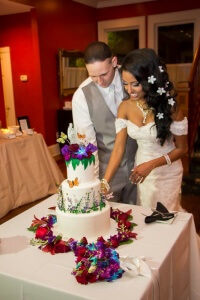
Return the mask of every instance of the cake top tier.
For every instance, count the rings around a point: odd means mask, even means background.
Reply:
[[[61,152],[65,158],[66,163],[68,160],[72,159],[76,159],[81,160],[86,159],[84,158],[90,159],[92,155],[96,150],[97,152],[97,147],[94,145],[88,142],[88,139],[87,139],[83,129],[79,130],[75,128],[74,128],[72,123],[70,123],[68,129],[67,134],[61,132],[61,136],[56,141],[64,146],[61,148]]]

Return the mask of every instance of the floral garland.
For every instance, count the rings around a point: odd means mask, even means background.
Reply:
[[[112,281],[118,278],[121,278],[124,271],[120,268],[119,255],[115,250],[119,245],[130,243],[137,237],[137,233],[132,232],[133,228],[138,225],[129,221],[133,220],[131,214],[132,210],[128,210],[127,212],[123,212],[118,209],[111,209],[111,218],[115,220],[118,225],[117,230],[117,234],[112,236],[106,240],[102,237],[98,237],[96,243],[88,243],[87,239],[84,237],[79,241],[75,241],[72,237],[67,241],[62,240],[62,235],[55,236],[53,233],[53,228],[57,220],[55,215],[49,215],[38,220],[35,215],[32,223],[28,230],[35,233],[35,238],[31,239],[30,244],[39,246],[39,249],[45,252],[49,252],[53,255],[59,253],[64,253],[73,251],[76,257],[76,266],[73,270],[72,273],[75,277],[78,283],[85,284],[92,283],[98,281]]]

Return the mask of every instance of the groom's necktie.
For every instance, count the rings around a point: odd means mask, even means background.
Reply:
[[[110,104],[111,104],[110,108],[115,116],[117,116],[117,108],[115,94],[115,89],[114,84],[111,84],[109,87],[109,92]]]

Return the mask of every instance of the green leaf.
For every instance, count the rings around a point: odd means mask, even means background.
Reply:
[[[41,225],[37,225],[27,228],[28,230],[32,232],[36,232],[37,228]]]
[[[129,239],[130,240],[120,242],[120,245],[124,245],[133,243],[133,240]]]
[[[84,171],[87,167],[89,162],[89,159],[85,158],[81,160],[82,165],[84,166]]]
[[[75,158],[72,158],[68,161],[66,161],[66,166],[68,167],[71,163],[73,168],[75,170],[78,165],[80,164],[80,160],[79,160]]]

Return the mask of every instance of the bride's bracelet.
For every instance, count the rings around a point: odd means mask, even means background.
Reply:
[[[170,166],[172,163],[170,158],[167,153],[166,155],[165,153],[164,157],[166,161],[168,166]]]
[[[103,178],[101,181],[101,184],[104,185],[107,191],[107,193],[110,189],[110,187],[106,179]]]

